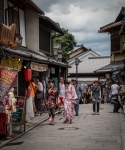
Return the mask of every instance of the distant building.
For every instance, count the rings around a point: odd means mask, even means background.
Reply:
[[[72,67],[68,69],[68,79],[73,79],[71,78],[76,77],[76,71],[75,58],[79,58],[81,62],[79,63],[78,68],[78,81],[81,82],[86,81],[87,83],[91,83],[95,80],[98,80],[98,75],[93,71],[97,71],[96,70],[101,68],[109,64],[110,64],[110,57],[108,56],[102,57],[98,54],[90,49],[85,48],[82,44],[81,46],[75,46],[73,50],[69,52],[69,58],[70,58],[68,62],[69,66],[71,66]],[[101,74],[100,76],[100,80],[105,81],[105,77],[104,74]]]

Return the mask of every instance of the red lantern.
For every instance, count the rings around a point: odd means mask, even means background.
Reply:
[[[32,73],[31,69],[27,68],[25,70],[25,78],[26,82],[30,82],[32,77]]]

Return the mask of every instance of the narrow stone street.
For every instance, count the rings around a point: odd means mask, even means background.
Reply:
[[[120,113],[112,113],[113,107],[113,106],[109,104],[107,105],[101,104],[100,107],[100,115],[92,115],[92,104],[87,104],[85,105],[80,105],[80,110],[79,115],[78,117],[74,116],[73,123],[74,124],[63,124],[64,119],[62,115],[56,115],[55,120],[55,125],[53,126],[49,125],[48,121],[44,122],[21,137],[10,143],[2,148],[1,150],[34,150],[125,150],[125,119],[123,114],[121,110],[120,109]]]

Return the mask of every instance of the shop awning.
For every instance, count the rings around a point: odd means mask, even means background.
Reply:
[[[112,72],[118,70],[120,70],[124,68],[124,64],[123,61],[118,61],[120,62],[113,62],[106,66],[99,69],[93,72],[97,73],[101,73]]]
[[[32,62],[31,65],[31,69],[35,71],[42,72],[43,72],[47,71],[48,65],[44,64],[41,64]]]

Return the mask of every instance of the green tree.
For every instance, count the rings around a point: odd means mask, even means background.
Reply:
[[[62,28],[63,32],[64,30],[64,35],[61,35],[56,32],[54,32],[53,30],[52,35],[53,42],[60,42],[62,47],[62,60],[63,62],[67,63],[67,61],[69,57],[68,52],[72,50],[75,45],[77,44],[75,38],[72,34],[68,32],[68,29]],[[58,24],[57,24],[58,26],[60,25]]]

